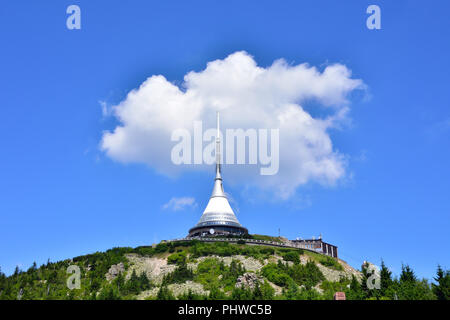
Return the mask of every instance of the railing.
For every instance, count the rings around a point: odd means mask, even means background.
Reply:
[[[194,237],[188,237],[186,238],[180,238],[169,240],[165,240],[165,242],[174,242],[189,241],[196,240],[206,242],[232,242],[245,241],[246,243],[272,246],[290,248],[301,249],[306,250],[324,255],[333,256],[329,253],[325,253],[319,248],[315,249],[309,248],[304,244],[299,243],[293,244],[288,244],[279,242],[264,240],[251,239],[237,238],[216,238]]]

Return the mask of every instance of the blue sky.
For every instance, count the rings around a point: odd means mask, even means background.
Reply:
[[[438,262],[449,269],[450,155],[449,27],[447,2],[405,1],[240,1],[131,1],[63,1],[53,2],[5,1],[0,11],[0,76],[2,121],[0,127],[0,267],[9,275],[17,264],[26,270],[34,261],[40,264],[119,246],[137,246],[183,236],[198,220],[211,192],[213,171],[189,172],[170,178],[141,163],[120,163],[109,157],[100,148],[103,132],[113,130],[119,121],[113,117],[104,117],[99,100],[113,106],[124,100],[128,92],[153,75],[161,74],[174,83],[181,83],[186,72],[203,70],[209,62],[242,50],[248,52],[260,66],[267,67],[280,57],[293,64],[306,62],[322,70],[328,63],[340,63],[352,70],[352,77],[363,80],[367,87],[364,93],[351,97],[350,125],[329,132],[335,150],[346,156],[348,165],[344,179],[332,187],[312,182],[299,186],[293,196],[286,200],[249,196],[240,184],[228,184],[224,167],[225,189],[232,195],[239,220],[253,233],[277,235],[280,227],[282,235],[290,238],[323,235],[325,240],[338,246],[341,258],[358,268],[364,259],[378,264],[382,257],[395,274],[399,273],[402,263],[410,264],[420,277],[433,278]],[[82,30],[67,30],[65,10],[71,3],[81,7]],[[367,30],[365,9],[372,3],[381,7],[381,30]],[[167,210],[162,206],[174,197],[193,197],[198,205],[177,211]]]

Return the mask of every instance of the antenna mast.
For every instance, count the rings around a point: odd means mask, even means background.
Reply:
[[[219,115],[219,111],[217,111],[217,126],[216,145],[216,175],[220,175],[221,170],[220,163],[221,154],[220,153],[220,133],[219,122],[220,124]]]

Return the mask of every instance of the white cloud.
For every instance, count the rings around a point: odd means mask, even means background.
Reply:
[[[177,211],[184,210],[188,208],[193,208],[197,207],[197,204],[194,197],[182,197],[176,198],[178,197],[173,197],[166,203],[161,207],[165,210]]]
[[[177,166],[172,163],[170,157],[172,147],[176,144],[169,139],[173,130],[181,128],[192,130],[193,121],[202,120],[205,128],[214,128],[215,110],[221,110],[221,128],[280,128],[280,168],[278,174],[271,176],[260,176],[258,168],[254,166],[225,165],[224,176],[228,182],[274,191],[282,198],[289,198],[298,186],[314,181],[326,185],[333,185],[346,174],[346,156],[334,149],[328,129],[338,127],[348,119],[349,105],[348,94],[356,89],[365,88],[362,80],[351,78],[351,71],[342,64],[328,65],[322,72],[309,64],[289,65],[282,58],[266,68],[259,67],[251,56],[245,52],[236,52],[224,59],[209,62],[203,71],[186,73],[181,88],[169,82],[161,75],[151,76],[137,89],[131,91],[121,103],[112,107],[112,112],[120,123],[114,130],[103,133],[101,148],[110,157],[121,162],[139,162],[147,164],[163,174],[172,175],[189,170],[212,170],[211,166],[201,165]],[[311,101],[322,117],[314,116],[303,107]]]

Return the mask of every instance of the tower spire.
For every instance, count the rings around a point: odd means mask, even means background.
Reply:
[[[198,223],[194,227],[189,230],[189,237],[202,236],[208,234],[231,234],[240,235],[247,234],[248,230],[240,224],[230,206],[226,195],[223,188],[223,183],[221,175],[220,128],[219,113],[218,111],[216,117],[217,123],[216,146],[215,152],[216,154],[216,175],[213,190],[209,201]]]
[[[216,138],[216,151],[215,149],[216,157],[216,179],[221,179],[221,167],[220,160],[221,156],[220,149],[220,124],[219,111],[217,111],[216,116],[216,125],[217,129]]]

